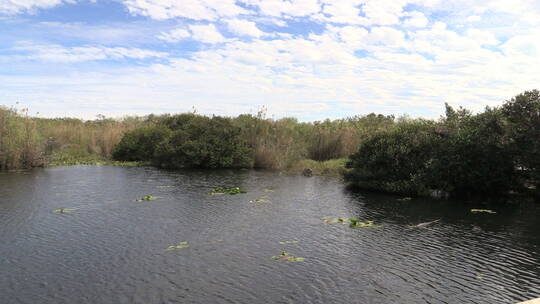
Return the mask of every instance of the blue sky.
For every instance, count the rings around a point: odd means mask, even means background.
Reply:
[[[342,117],[373,112],[388,114],[435,118],[443,113],[445,102],[479,111],[486,106],[495,106],[523,91],[540,87],[540,1],[531,0],[255,0],[0,0],[0,105],[30,107],[30,113],[45,117],[72,116],[90,119],[100,114],[113,117],[197,110],[204,114],[235,115],[242,113],[255,113],[264,105],[274,117],[294,116],[304,120]]]

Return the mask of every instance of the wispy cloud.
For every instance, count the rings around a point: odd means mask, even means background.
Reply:
[[[443,112],[443,101],[462,105],[478,110],[487,105],[495,105],[523,90],[535,88],[540,82],[540,3],[536,0],[501,1],[497,0],[479,0],[472,3],[467,0],[220,0],[122,0],[116,12],[104,11],[104,20],[82,21],[40,20],[39,9],[53,8],[73,1],[0,1],[0,14],[37,13],[24,19],[34,26],[14,28],[14,34],[0,42],[0,61],[11,63],[10,68],[0,73],[0,89],[5,93],[0,102],[23,98],[46,114],[60,104],[62,109],[76,113],[78,108],[89,116],[92,100],[99,100],[99,112],[110,109],[110,113],[132,113],[189,110],[193,105],[202,113],[238,114],[265,105],[274,113],[283,116],[293,114],[305,119],[332,117],[375,111],[390,114],[408,113],[433,117]]]
[[[72,47],[65,47],[53,44],[35,44],[31,42],[22,41],[17,43],[13,50],[19,53],[18,57],[23,59],[48,61],[64,63],[81,62],[87,61],[102,60],[140,59],[155,58],[162,58],[167,57],[167,53],[135,48],[113,47],[108,47],[91,45]]]

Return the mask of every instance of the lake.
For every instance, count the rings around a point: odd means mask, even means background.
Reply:
[[[141,167],[76,166],[32,170],[31,172],[0,173],[0,300],[1,304],[22,303],[93,303],[360,303],[512,303],[540,296],[540,205],[529,203],[502,205],[421,199],[406,201],[393,196],[351,191],[337,178],[291,176],[259,171],[188,171],[174,172]],[[354,229],[340,223],[325,223],[324,219],[339,217],[373,221],[376,226]],[[222,186],[243,188],[249,193],[234,195],[209,195],[211,189]],[[272,258],[283,251],[305,260],[296,262]],[[410,226],[437,219],[441,220],[423,229]],[[470,212],[471,208],[495,210],[496,214]],[[147,195],[155,196],[156,200],[139,202],[135,200]],[[52,212],[65,207],[64,213]],[[178,248],[166,249],[188,242]]]

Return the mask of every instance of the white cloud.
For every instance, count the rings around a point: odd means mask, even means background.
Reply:
[[[477,42],[482,45],[495,45],[499,43],[499,42],[495,36],[490,32],[482,30],[476,29],[468,29],[466,33],[467,37],[471,38]]]
[[[242,14],[249,13],[236,4],[235,0],[151,0],[123,0],[124,5],[128,8],[129,12],[134,15],[138,15],[147,16],[154,19],[161,20],[181,17],[196,20],[216,20],[221,17],[233,17]]]
[[[135,59],[160,58],[167,57],[167,53],[153,51],[135,48],[113,47],[95,46],[65,47],[53,44],[34,44],[30,42],[20,42],[12,49],[24,54],[16,56],[25,59],[70,63],[71,62],[78,62],[110,59],[115,60],[128,59],[126,58]]]
[[[472,16],[468,16],[466,20],[469,22],[477,22],[481,20],[482,18],[481,16],[475,15],[470,15]]]
[[[316,13],[320,11],[320,4],[318,0],[245,0],[241,2],[244,2],[254,6],[257,6],[262,14],[270,16],[279,17],[283,15],[288,16],[308,16]]]
[[[264,32],[263,32],[257,27],[255,22],[248,21],[246,20],[234,19],[232,20],[228,20],[227,22],[228,30],[236,34],[241,36],[245,36],[260,37],[264,35]]]
[[[32,65],[41,68],[41,64],[60,66],[64,63],[105,60],[168,58],[158,64],[152,59],[144,66],[129,65],[127,60],[121,68],[93,62],[91,70],[78,65],[70,74],[57,74],[44,68],[48,76],[26,76],[0,75],[0,90],[39,102],[44,99],[81,100],[89,103],[99,99],[105,109],[107,104],[119,104],[128,110],[134,107],[172,111],[188,110],[194,105],[203,113],[237,114],[264,104],[276,112],[287,114],[296,113],[305,117],[314,109],[324,117],[328,111],[338,107],[346,108],[346,113],[409,111],[437,116],[441,113],[443,101],[478,109],[498,103],[525,89],[532,89],[540,83],[540,55],[539,33],[540,2],[536,0],[478,0],[473,3],[469,0],[128,0],[122,0],[131,14],[150,17],[143,21],[151,25],[141,40],[134,44],[133,31],[113,33],[105,43],[92,40],[81,46],[69,47],[53,44],[20,43],[6,55],[0,54],[0,66],[14,60],[33,59]],[[165,53],[134,47],[154,43],[156,38],[173,43],[189,39],[213,45],[199,45],[187,54],[174,58]],[[0,1],[0,12],[24,12],[60,4],[61,0],[23,1]],[[169,24],[179,24],[177,28],[167,31],[162,28]],[[177,19],[166,22],[157,22],[150,19]],[[130,38],[115,43],[115,36]],[[113,43],[130,47],[105,47]],[[41,88],[42,94],[34,93],[33,87]],[[79,25],[69,31],[79,33]],[[47,89],[48,85],[54,86],[55,90]],[[227,38],[232,36],[252,39]],[[93,34],[91,29],[84,36]]]
[[[177,29],[175,29],[168,32],[161,33],[161,34],[157,36],[160,39],[169,42],[173,43],[181,41],[187,38],[191,37],[191,33],[188,30],[181,28]]]
[[[209,24],[207,25],[190,25],[189,28],[192,33],[192,38],[199,41],[206,43],[211,43],[211,44],[223,42],[226,40],[222,35],[217,29],[214,24]]]
[[[519,58],[536,58],[536,62],[539,62],[540,54],[540,40],[537,38],[540,37],[540,30],[537,30],[527,35],[521,35],[513,37],[504,43],[501,48],[506,55]],[[529,69],[525,69],[528,70],[533,70]]]
[[[402,23],[406,27],[413,27],[420,28],[425,27],[429,24],[429,20],[427,18],[423,13],[417,11],[414,11],[406,13],[403,15],[409,17]]]
[[[49,8],[66,3],[75,3],[75,0],[0,0],[0,14],[7,14],[9,15],[23,13],[27,12],[32,13],[39,9],[44,9]]]

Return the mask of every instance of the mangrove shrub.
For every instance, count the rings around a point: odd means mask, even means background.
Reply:
[[[156,146],[162,141],[173,133],[170,129],[162,125],[158,125],[156,126],[149,126],[143,127],[127,132],[120,141],[114,148],[113,153],[113,157],[115,160],[128,161],[149,161],[153,159]]]

